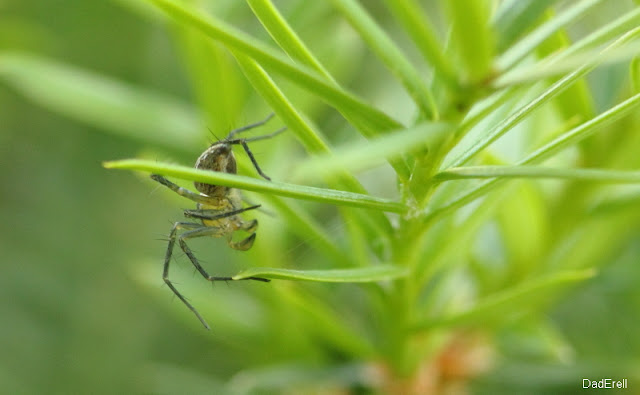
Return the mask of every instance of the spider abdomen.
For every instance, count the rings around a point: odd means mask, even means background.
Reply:
[[[208,149],[204,151],[196,161],[195,168],[204,170],[208,170],[233,174],[237,173],[236,161],[230,145],[223,141],[212,144]],[[195,188],[200,192],[208,196],[221,198],[227,195],[229,188],[222,186],[203,183],[198,182],[194,182]]]

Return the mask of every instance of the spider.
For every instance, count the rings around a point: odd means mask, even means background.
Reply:
[[[218,185],[194,182],[195,187],[199,193],[180,187],[159,174],[152,174],[151,178],[180,195],[197,203],[197,208],[184,210],[184,217],[200,220],[200,222],[177,222],[172,225],[168,240],[168,247],[164,259],[163,280],[172,291],[196,316],[207,330],[211,328],[199,313],[176,288],[169,278],[169,266],[176,241],[199,273],[208,281],[230,281],[233,277],[212,276],[203,268],[187,244],[185,240],[201,237],[225,237],[229,246],[236,250],[245,251],[251,248],[255,240],[258,223],[256,219],[245,221],[238,215],[244,212],[259,208],[260,204],[243,208],[241,195],[237,189]],[[241,145],[245,151],[259,175],[268,180],[271,180],[260,168],[247,143],[270,138],[284,131],[285,127],[271,134],[249,138],[237,138],[236,134],[264,125],[275,115],[271,114],[263,120],[231,131],[227,137],[214,143],[200,155],[195,164],[195,168],[237,174],[236,162],[232,149],[232,145]],[[232,236],[238,229],[251,234],[244,239],[239,241],[233,241]],[[266,282],[271,280],[259,277],[251,277],[244,279]],[[179,230],[185,231],[178,235]]]

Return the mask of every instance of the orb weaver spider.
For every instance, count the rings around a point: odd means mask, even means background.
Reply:
[[[243,208],[241,195],[237,189],[223,186],[197,182],[193,183],[199,193],[180,187],[159,174],[152,174],[151,178],[183,197],[196,202],[198,208],[184,210],[184,217],[197,219],[201,222],[175,222],[171,229],[168,240],[168,245],[164,260],[163,280],[172,291],[196,316],[207,330],[211,328],[199,313],[176,288],[169,278],[169,266],[176,241],[198,272],[209,281],[231,281],[232,277],[209,275],[187,245],[186,240],[201,237],[225,237],[229,246],[235,250],[245,251],[251,248],[255,240],[258,223],[256,219],[245,221],[238,215],[244,212],[259,208],[260,204]],[[237,134],[266,124],[275,114],[271,114],[264,120],[231,131],[225,138],[214,143],[200,155],[195,164],[195,168],[233,174],[237,173],[236,162],[232,149],[232,145],[241,145],[260,176],[270,181],[270,179],[260,168],[247,143],[273,137],[287,129],[282,128],[271,134],[249,138],[236,138]],[[244,240],[234,242],[231,235],[240,230],[250,233]],[[243,280],[252,280],[266,282],[271,280],[259,277],[250,277]],[[185,231],[178,235],[179,230]]]

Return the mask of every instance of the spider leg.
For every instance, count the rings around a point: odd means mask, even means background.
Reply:
[[[259,136],[243,139],[247,142],[251,142],[260,140],[267,139],[274,137],[283,132],[287,130],[287,127],[283,127],[270,134]],[[231,140],[234,141],[236,140]]]
[[[165,186],[181,196],[189,199],[195,202],[205,204],[211,204],[211,199],[207,197],[191,191],[187,189],[181,187],[162,176],[157,174],[151,174],[150,178],[159,183]]]
[[[245,221],[241,220],[239,229],[243,230],[250,233],[254,233],[257,229],[258,223],[257,219],[254,219],[250,221]]]
[[[176,222],[171,229],[167,250],[165,255],[163,273],[163,279],[165,283],[172,291],[187,307],[190,311],[194,313],[207,330],[211,330],[208,324],[198,312],[186,299],[175,287],[169,278],[169,269],[171,258],[175,243],[177,230],[180,229],[196,229],[203,226],[199,224],[183,222]]]
[[[231,235],[228,235],[227,240],[228,245],[232,248],[236,250],[245,251],[250,249],[253,245],[255,240],[256,234],[252,233],[251,235],[244,239],[240,241],[236,242],[232,241]],[[245,223],[247,228],[254,231],[257,227],[257,220],[254,220],[248,223]],[[265,280],[260,280],[263,281]]]
[[[165,282],[170,288],[196,316],[207,329],[211,328],[197,311],[177,290],[168,279],[169,264],[171,256],[171,251],[177,238],[180,247],[196,269],[205,279],[211,282],[220,281],[234,281],[233,277],[227,276],[212,276],[207,273],[186,243],[186,239],[209,236],[220,236],[223,231],[215,227],[209,227],[197,224],[187,223],[176,223],[173,228],[170,237],[169,247],[165,259],[165,267],[163,277]],[[241,280],[252,280],[266,282],[270,282],[269,279],[258,277],[248,277]],[[178,228],[192,228],[192,229],[178,236],[175,235]],[[252,244],[255,237],[255,233],[237,244],[241,244],[250,239]]]
[[[185,217],[191,218],[195,218],[209,220],[215,220],[230,217],[241,213],[247,211],[261,207],[261,205],[255,205],[248,207],[229,211],[220,213],[220,210],[210,209],[194,209],[196,210],[188,209],[184,210]]]
[[[220,236],[223,231],[220,229],[215,227],[199,226],[201,227],[185,232],[177,237],[180,246],[191,262],[204,278],[210,281],[229,281],[234,279],[232,277],[224,276],[213,276],[209,275],[199,262],[191,250],[186,243],[186,240],[199,237],[212,236]],[[253,280],[265,282],[269,282],[271,280],[257,277],[250,277],[242,280]],[[255,237],[254,233],[245,240],[251,239],[252,242]],[[239,244],[244,242],[242,240]]]
[[[229,139],[232,135],[231,133],[227,139],[227,144],[240,144],[243,148],[247,154],[258,173],[264,178],[270,181],[271,180],[260,168],[247,143],[248,142],[271,138],[285,131],[287,127],[283,127],[275,132],[267,135],[259,136],[251,138],[243,139]]]
[[[263,125],[265,124],[271,119],[275,116],[275,113],[271,113],[264,119],[255,123],[251,124],[232,130],[228,135],[226,139],[231,139],[235,134],[243,132]]]
[[[260,168],[256,160],[244,139],[240,139],[239,142],[241,144],[248,156],[258,173],[260,175],[267,180],[271,181],[271,178],[264,174]]]
[[[231,248],[244,251],[250,249],[252,246],[255,238],[255,234],[258,224],[257,218],[250,221],[245,221],[238,217],[233,220],[237,225],[236,229],[252,233],[249,237],[239,242],[233,242],[230,234],[227,241]],[[259,204],[251,207],[220,213],[220,210],[210,209],[200,209],[192,210],[188,209],[184,210],[185,217],[192,218],[197,218],[203,220],[216,220],[237,215],[238,214],[243,212],[261,207]]]
[[[167,251],[165,255],[163,274],[163,280],[172,291],[200,321],[206,329],[210,329],[209,325],[199,313],[175,287],[169,279],[169,268],[176,238],[180,246],[198,272],[206,279],[211,282],[218,281],[232,281],[234,278],[227,276],[210,276],[201,265],[185,241],[186,239],[209,236],[220,236],[223,231],[215,227],[208,227],[197,223],[181,222],[177,222],[173,226],[169,236],[169,241]],[[269,279],[257,277],[250,277],[242,280],[252,280],[265,282],[269,282]],[[176,232],[180,229],[190,229],[178,236]],[[248,239],[254,239],[256,234],[252,234]],[[237,243],[240,244],[245,241]]]

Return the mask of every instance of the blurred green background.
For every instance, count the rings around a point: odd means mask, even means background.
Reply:
[[[211,299],[194,298],[215,329],[207,333],[162,284],[161,274],[165,243],[162,239],[188,203],[170,199],[150,182],[126,172],[104,170],[101,161],[142,156],[191,164],[211,137],[205,128],[209,125],[218,136],[233,127],[263,118],[270,111],[258,98],[230,59],[220,61],[230,72],[222,78],[229,82],[220,112],[227,118],[203,122],[172,151],[170,142],[153,145],[153,134],[135,137],[63,115],[26,96],[13,79],[3,77],[3,57],[16,51],[38,55],[192,103],[197,95],[180,60],[180,49],[149,10],[129,1],[31,1],[7,0],[0,2],[0,260],[0,393],[195,393],[209,391],[248,367],[268,367],[271,361],[288,361],[323,360],[317,355],[332,354],[332,349],[285,350],[273,357],[271,348],[255,346],[271,342],[271,336],[294,336],[291,347],[309,347],[311,334],[297,332],[285,315],[265,318],[244,294],[268,297],[258,283],[200,288]],[[508,364],[476,382],[479,393],[530,385],[532,391],[572,391],[565,378],[608,367],[612,375],[633,360],[640,366],[640,233],[636,224],[608,257],[599,277],[580,287],[552,311],[554,330],[565,334],[558,344],[570,343],[573,348],[563,358],[580,361],[564,370],[546,366],[538,354],[539,346],[525,324],[520,334],[500,337]],[[379,71],[373,66],[357,68],[366,62],[356,50],[351,60],[333,59],[356,91],[400,118],[410,117],[405,105],[407,100],[383,79],[373,79]],[[305,11],[301,0],[278,4],[301,34],[321,48],[322,37],[304,31],[334,18],[325,6],[315,4]],[[598,107],[606,108],[615,102],[621,70],[608,66],[591,78]],[[214,7],[237,27],[266,38],[244,2],[225,1]],[[210,248],[200,243],[198,251],[209,265],[238,258],[220,242]],[[290,164],[263,147],[260,158],[266,173],[284,174]],[[305,108],[328,130],[341,128],[339,119],[312,102]],[[187,274],[180,284],[186,295],[198,280],[182,257],[178,266]],[[247,332],[226,333],[223,328],[237,328],[237,324],[225,325],[225,320],[247,323]],[[264,215],[265,228],[283,226],[280,220]],[[265,336],[244,343],[242,338],[260,332]],[[384,9],[372,6],[378,18],[385,20]],[[583,20],[582,29],[600,20]],[[549,388],[539,386],[543,375]],[[296,241],[283,243],[298,249]],[[314,261],[306,261],[303,267],[313,267]],[[258,238],[269,239],[265,230]],[[341,141],[338,132],[330,138]],[[290,136],[281,144],[292,144]],[[233,264],[224,268],[233,273]]]

